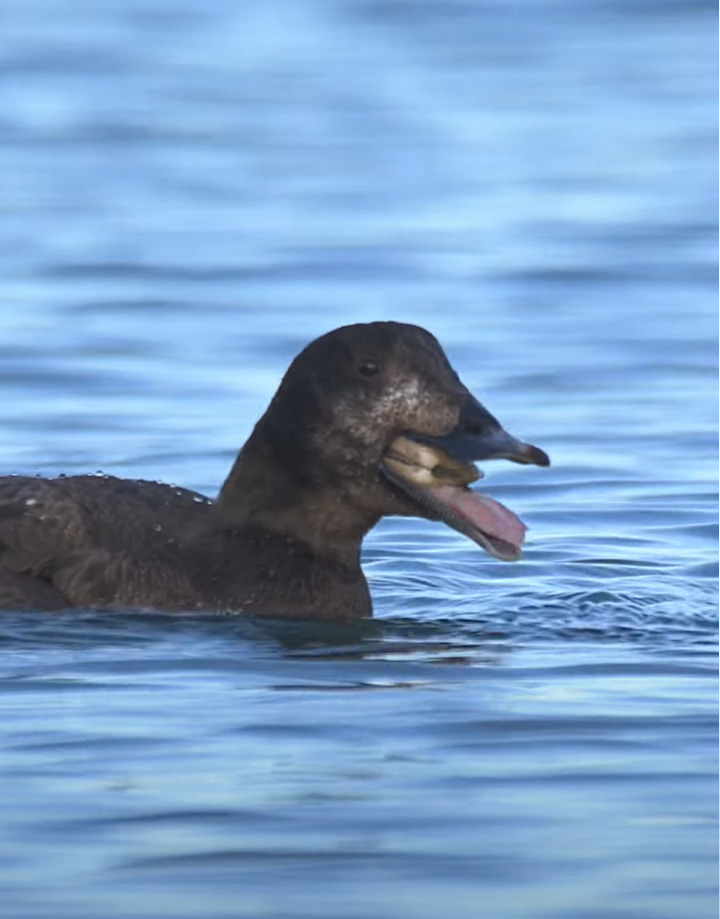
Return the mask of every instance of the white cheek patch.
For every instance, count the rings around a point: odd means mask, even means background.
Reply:
[[[430,425],[435,428],[450,427],[453,422],[450,407],[443,411],[442,400],[430,392],[417,377],[393,380],[377,395],[357,401],[351,396],[338,403],[336,417],[340,427],[356,439],[368,444],[380,442],[391,429],[401,426],[414,427],[416,418],[423,429]],[[424,418],[429,420],[423,424],[418,420]],[[426,433],[434,433],[431,429]]]
[[[399,381],[383,391],[379,398],[374,402],[368,414],[369,421],[376,424],[389,421],[401,415],[414,415],[424,406],[428,405],[430,401],[426,391],[420,387],[417,377],[407,380]]]

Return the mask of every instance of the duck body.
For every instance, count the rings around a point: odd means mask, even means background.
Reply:
[[[470,460],[501,457],[524,463],[549,464],[544,452],[512,438],[462,385],[436,340],[422,328],[397,323],[381,322],[340,328],[314,341],[293,361],[276,395],[239,454],[216,500],[174,485],[97,475],[44,478],[0,476],[0,609],[118,608],[216,611],[348,621],[372,614],[369,590],[360,565],[361,540],[382,516],[395,514],[441,520],[464,533],[497,557],[511,559],[518,556],[525,528],[507,509],[466,487],[479,474]]]

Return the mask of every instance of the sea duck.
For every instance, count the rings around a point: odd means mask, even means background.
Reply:
[[[70,608],[221,611],[261,615],[348,621],[372,614],[370,592],[360,564],[362,539],[383,516],[397,515],[439,520],[470,538],[494,557],[508,561],[519,558],[526,528],[513,513],[485,494],[468,487],[481,476],[473,461],[501,458],[524,464],[550,465],[545,451],[511,437],[461,382],[437,340],[421,327],[393,322],[375,322],[341,327],[313,341],[293,360],[269,406],[238,455],[215,500],[174,485],[104,476],[82,475],[51,478],[0,476],[0,608],[51,610]]]

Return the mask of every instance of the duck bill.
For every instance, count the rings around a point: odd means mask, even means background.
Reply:
[[[408,435],[412,439],[447,452],[450,456],[459,461],[469,463],[476,461],[495,459],[504,459],[521,464],[531,464],[543,467],[550,466],[550,459],[544,451],[537,447],[519,440],[504,430],[498,421],[473,396],[469,394],[460,412],[458,423],[449,434],[436,437],[429,437],[412,433]]]
[[[508,509],[487,495],[471,490],[466,486],[481,476],[473,464],[477,460],[506,459],[517,463],[548,466],[550,461],[546,453],[540,449],[517,439],[504,430],[496,419],[472,396],[468,396],[455,428],[444,436],[430,436],[409,432],[395,439],[385,454],[382,470],[387,478],[406,493],[418,507],[419,515],[439,520],[470,538],[493,556],[504,561],[513,561],[520,557],[526,529],[522,521]]]

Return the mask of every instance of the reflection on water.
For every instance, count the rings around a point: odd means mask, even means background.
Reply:
[[[292,355],[311,338],[341,323],[384,318],[423,323],[440,338],[465,381],[512,431],[549,450],[551,470],[488,467],[483,485],[531,526],[524,561],[503,566],[447,528],[412,520],[384,520],[364,548],[377,618],[351,627],[200,616],[7,613],[0,623],[0,667],[3,901],[16,919],[108,917],[342,919],[466,919],[701,919],[716,914],[716,570],[714,212],[709,168],[714,9],[707,3],[613,3],[609,0],[417,3],[246,2],[233,9],[194,1],[73,2],[6,10],[0,54],[1,123],[0,472],[97,471],[170,481],[214,494]]]

